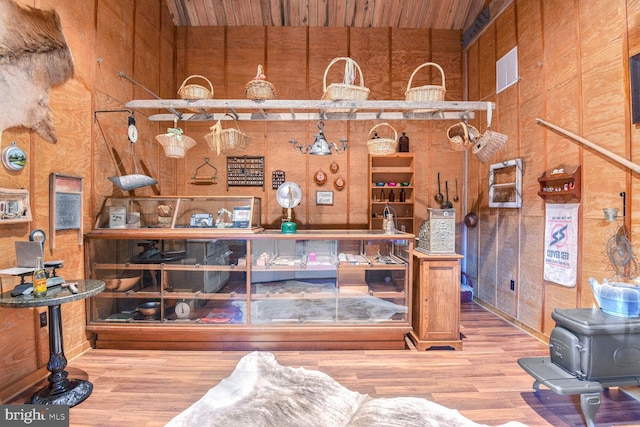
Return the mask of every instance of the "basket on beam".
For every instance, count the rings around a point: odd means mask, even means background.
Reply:
[[[266,76],[264,74],[262,65],[258,65],[258,69],[256,77],[248,83],[245,87],[245,94],[247,99],[254,100],[264,100],[275,99],[275,89],[272,83],[266,80]]]
[[[186,100],[208,100],[214,98],[214,91],[213,84],[205,77],[201,75],[191,75],[184,80],[177,92],[181,99]],[[204,86],[192,83],[187,84],[188,81],[197,78],[199,78],[207,82],[209,87],[208,88]],[[193,108],[188,110],[198,113],[202,110]]]
[[[356,61],[348,57],[337,57],[331,61],[325,70],[323,80],[323,93],[322,100],[333,100],[337,101],[348,100],[367,100],[370,90],[364,86],[364,80],[362,72]],[[345,61],[345,69],[342,83],[332,83],[327,86],[327,76],[329,71],[332,66],[341,61]],[[327,109],[327,112],[333,113],[340,112],[348,112],[352,109]],[[354,84],[356,79],[356,75],[359,75],[359,85]]]
[[[422,102],[435,101],[443,101],[446,93],[445,80],[445,75],[443,69],[437,63],[428,62],[417,67],[410,76],[405,94],[405,100],[408,101]],[[442,85],[434,85],[432,84],[415,87],[411,87],[415,76],[417,72],[426,67],[435,67],[440,72]],[[433,109],[417,109],[412,111],[416,113],[422,113],[436,111]]]

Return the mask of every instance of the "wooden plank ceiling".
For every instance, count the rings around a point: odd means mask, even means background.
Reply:
[[[323,27],[382,27],[405,28],[426,28],[456,30],[464,30],[470,27],[483,8],[489,4],[491,0],[166,0],[176,26],[300,26]]]

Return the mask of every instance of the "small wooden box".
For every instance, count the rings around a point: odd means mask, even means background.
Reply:
[[[419,240],[416,249],[417,250],[427,254],[455,254],[455,209],[434,209],[428,208],[427,218],[423,222],[420,228],[418,238]]]

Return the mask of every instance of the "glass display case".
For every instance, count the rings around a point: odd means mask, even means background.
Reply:
[[[255,324],[310,324],[395,323],[408,321],[408,275],[407,240],[381,239],[341,240],[309,240],[302,238],[294,240],[263,240],[251,242],[251,311],[250,323]]]
[[[123,229],[94,229],[85,235],[86,277],[106,281],[106,290],[88,301],[88,330],[96,334],[98,347],[121,348],[168,348],[170,342],[182,342],[181,348],[201,349],[206,348],[244,349],[249,348],[305,348],[317,346],[317,334],[325,334],[323,348],[404,348],[404,336],[411,328],[411,288],[413,235],[402,233],[386,234],[381,231],[306,231],[284,235],[278,230],[215,236],[215,230],[200,230],[199,237],[189,230],[181,232],[159,228],[155,233],[142,236]]]
[[[218,197],[197,196],[199,197],[110,197],[106,199],[94,228],[126,229],[149,228],[170,228],[175,229],[196,228],[227,229],[261,231],[261,199],[254,197],[240,197],[236,196]]]
[[[243,240],[223,239],[183,239],[153,240],[121,239],[111,240],[89,239],[87,243],[88,261],[88,276],[105,282],[106,290],[92,300],[90,318],[92,322],[164,322],[168,321],[235,324],[243,321],[239,311],[231,304],[234,300],[247,298],[247,271],[246,266],[247,242]]]

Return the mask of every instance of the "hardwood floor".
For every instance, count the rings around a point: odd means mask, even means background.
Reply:
[[[280,364],[323,371],[351,390],[377,397],[415,396],[425,398],[461,412],[465,416],[479,423],[495,425],[514,420],[532,426],[584,426],[578,396],[560,396],[544,388],[535,394],[532,388],[533,379],[518,366],[516,359],[525,356],[548,355],[548,349],[546,345],[477,305],[471,303],[462,305],[462,330],[464,337],[462,351],[434,350],[419,352],[415,349],[378,351],[273,351]],[[208,390],[230,374],[239,360],[248,351],[186,351],[98,350],[94,349],[69,362],[68,369],[71,378],[89,379],[94,385],[93,393],[86,401],[70,410],[70,426],[162,426],[205,394]],[[640,426],[640,403],[619,389],[613,388],[604,393],[596,418],[597,426]],[[6,403],[20,403],[46,383],[42,382]]]

